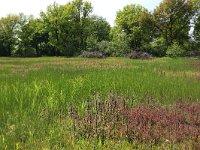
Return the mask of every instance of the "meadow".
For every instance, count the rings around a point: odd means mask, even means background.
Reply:
[[[79,124],[85,124],[81,121],[88,115],[84,113],[91,111],[95,106],[89,104],[97,101],[105,101],[109,103],[113,96],[117,107],[118,99],[125,99],[127,107],[131,108],[133,104],[136,110],[140,110],[146,113],[153,113],[148,106],[152,105],[159,109],[163,106],[163,112],[166,108],[173,108],[177,106],[177,103],[185,104],[184,106],[190,108],[195,111],[190,115],[198,115],[193,126],[196,134],[196,143],[199,142],[200,113],[198,109],[200,101],[200,60],[196,58],[158,58],[147,60],[133,60],[126,58],[87,59],[79,58],[52,57],[30,58],[6,58],[2,57],[0,60],[0,149],[82,149],[150,149],[162,149],[185,148],[185,145],[189,145],[189,150],[196,146],[193,139],[187,139],[174,143],[168,142],[170,139],[164,139],[161,143],[136,140],[130,139],[127,135],[108,138],[107,139],[96,137],[86,137],[82,136],[76,137],[81,134],[75,131],[74,122],[76,120],[69,116],[69,112],[74,113],[76,108],[80,117]],[[105,125],[100,124],[100,128],[104,128]],[[94,129],[82,133],[85,134],[90,132]],[[80,130],[83,127],[77,125]],[[133,109],[129,116],[135,111]],[[137,107],[142,105],[144,107]],[[110,121],[116,121],[111,119]]]

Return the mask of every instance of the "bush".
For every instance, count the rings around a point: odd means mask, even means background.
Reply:
[[[140,50],[140,52],[136,51],[132,51],[132,52],[128,54],[128,57],[131,59],[151,59],[152,57],[153,56],[145,52],[141,52]]]
[[[105,56],[102,52],[98,51],[88,52],[90,51],[83,51],[81,55],[80,56],[80,57],[87,58],[105,58]]]
[[[172,45],[168,48],[166,54],[168,55],[166,56],[173,57],[177,57],[184,56],[184,52],[185,52],[181,46],[176,42],[174,42],[173,45]]]
[[[162,107],[153,103],[147,104],[141,104],[134,106],[133,100],[126,100],[125,97],[116,97],[115,95],[111,95],[110,98],[104,100],[97,98],[93,103],[89,101],[85,104],[87,108],[85,112],[81,114],[80,110],[74,106],[69,107],[68,117],[73,123],[72,127],[74,128],[73,131],[77,139],[81,138],[80,137],[88,139],[97,138],[103,143],[108,140],[117,139],[125,139],[130,142],[150,143],[156,145],[168,142],[173,144],[180,143],[184,143],[187,141],[194,141],[196,145],[199,140],[199,124],[200,124],[198,116],[200,115],[200,103],[195,103],[177,102],[177,104],[173,106],[167,107]]]
[[[200,56],[200,51],[199,47],[200,45],[198,45],[198,43],[194,41],[188,41],[190,42],[185,42],[183,46],[184,46],[185,51],[186,49],[185,56],[192,57]]]
[[[149,53],[153,55],[154,56],[156,56],[161,57],[166,55],[167,48],[165,42],[163,38],[156,38],[158,39],[154,39],[153,43],[152,41],[150,45],[150,49]]]
[[[112,51],[110,49],[110,42],[108,41],[102,41],[98,43],[98,50],[102,52],[107,56],[111,56],[112,55]]]
[[[94,52],[96,53],[97,51],[101,52],[107,56],[111,56],[112,54],[112,52],[110,48],[110,42],[108,41],[100,41],[99,43],[95,37],[89,37],[87,40],[87,49],[85,49],[89,52]]]
[[[17,56],[30,57],[36,57],[37,56],[36,49],[31,47],[29,48],[22,48],[18,50],[13,53],[13,56]]]
[[[131,51],[130,45],[131,39],[130,41],[131,37],[130,36],[126,36],[128,35],[124,32],[120,30],[122,29],[113,28],[113,30],[111,32],[111,41],[109,45],[109,49],[111,52],[113,57],[114,56],[123,56],[127,54]]]
[[[88,37],[86,42],[87,44],[87,48],[86,46],[87,51],[93,52],[91,51],[97,51],[98,49],[98,42],[96,38],[92,36],[90,37]]]
[[[127,42],[122,40],[123,41],[118,40],[120,41],[111,41],[109,47],[110,52],[111,50],[112,56],[114,56],[118,57],[125,56],[129,51],[130,53],[130,48]]]

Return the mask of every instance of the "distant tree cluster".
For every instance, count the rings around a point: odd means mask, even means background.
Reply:
[[[0,56],[75,56],[79,55],[84,51],[94,52],[98,51],[103,53],[108,56],[123,56],[133,51],[147,52],[155,56],[165,56],[167,55],[172,57],[181,56],[193,56],[200,55],[200,4],[199,0],[163,0],[157,8],[152,12],[150,12],[145,8],[139,5],[131,4],[126,6],[117,12],[115,23],[115,26],[111,28],[110,24],[103,18],[92,14],[93,10],[91,3],[83,0],[74,0],[64,5],[60,5],[56,3],[49,6],[45,12],[41,12],[39,18],[35,18],[32,16],[27,16],[23,14],[15,15],[10,14],[5,17],[0,18]]]

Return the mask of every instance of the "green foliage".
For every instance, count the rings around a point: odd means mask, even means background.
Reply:
[[[188,42],[183,43],[185,44],[183,45],[182,46],[185,51],[184,56],[193,57],[195,57],[200,56],[200,52],[199,43],[197,41],[193,40],[192,40]]]
[[[104,53],[108,56],[123,56],[129,52],[130,51],[129,42],[128,36],[123,32],[121,32],[118,28],[114,27],[111,31],[110,36],[111,41],[98,41],[98,38],[97,38],[93,36],[88,37],[87,42],[87,50],[90,51],[100,51]]]
[[[110,49],[110,42],[108,41],[100,41],[102,42],[98,42],[98,47],[99,51],[103,52],[106,56],[111,56],[112,54],[111,50]]]
[[[96,38],[92,36],[90,36],[89,38],[88,36],[86,43],[87,41],[87,51],[98,51],[98,42]]]
[[[89,22],[89,16],[92,11],[91,3],[87,2],[83,2],[83,0],[75,0],[71,2],[70,2],[65,5],[61,5],[61,6],[55,3],[53,5],[49,6],[46,13],[41,13],[41,17],[44,22],[46,28],[48,32],[49,38],[49,42],[52,47],[54,47],[54,51],[58,54],[56,55],[62,55],[71,56],[80,51],[86,49],[86,41],[89,34],[88,28]]]
[[[144,45],[142,44],[146,43],[150,42],[152,38],[151,36],[152,30],[153,32],[152,27],[153,21],[151,16],[147,9],[139,5],[128,5],[123,8],[124,9],[117,12],[116,23],[117,27],[119,28],[126,34],[130,41],[129,41],[130,43],[129,44],[132,49],[139,49]]]
[[[98,16],[94,15],[96,16],[91,16],[90,19],[90,35],[91,35],[96,38],[98,42],[102,41],[105,40],[103,41],[108,41],[109,39],[109,35],[111,28],[109,23],[103,18],[99,16]]]
[[[19,19],[20,19],[18,15],[14,15],[10,14],[6,17],[2,17],[0,20],[0,56],[11,56],[12,52],[14,49],[16,45],[17,41],[17,37],[16,35],[19,29]]]
[[[167,47],[166,47],[164,38],[155,38],[154,41],[151,42],[149,46],[150,48],[150,53],[155,56],[161,57],[166,55]]]
[[[106,51],[105,48],[106,47],[108,47],[110,30],[111,28],[109,24],[104,18],[97,16],[92,16],[90,19],[90,36],[87,37],[86,45],[88,51]],[[105,47],[104,44],[107,44]]]
[[[15,52],[11,55],[16,56],[31,57],[38,56],[36,49],[32,47],[27,47],[23,48],[19,48],[21,49],[15,51]]]
[[[181,44],[182,44],[189,39],[190,23],[191,20],[194,15],[194,13],[191,1],[179,0],[163,0],[160,4],[154,11],[153,16],[154,14],[155,24],[155,25],[157,29],[157,36],[164,38],[166,46],[170,46],[171,45],[176,41],[177,41]]]
[[[190,49],[195,49],[195,53],[200,51],[200,29],[200,18],[199,14],[200,10],[199,0],[163,0],[157,8],[151,13],[145,8],[139,5],[131,4],[118,11],[116,15],[116,26],[111,29],[110,25],[103,17],[92,14],[93,10],[92,5],[90,2],[82,0],[72,0],[64,5],[60,5],[54,2],[52,5],[48,6],[46,12],[41,12],[40,17],[36,18],[22,14],[16,15],[8,15],[0,19],[0,56],[9,56],[13,55],[24,56],[29,56],[33,55],[40,56],[46,55],[55,56],[74,56],[78,55],[83,51],[101,51],[105,53],[109,56],[123,56],[130,52],[130,50],[150,53],[156,56],[165,56],[167,48],[171,46],[174,42],[178,42],[179,45],[183,45],[183,48],[190,52]],[[190,47],[191,40],[194,40],[194,44]],[[194,33],[189,32],[194,27]],[[193,39],[189,39],[191,35]]]
[[[200,15],[199,15],[197,20],[196,21],[195,27],[194,30],[194,37],[197,43],[198,42],[200,45]]]
[[[46,30],[42,20],[40,19],[34,19],[33,17],[23,16],[26,19],[22,19],[21,22],[21,29],[19,33],[18,32],[19,38],[19,46],[17,49],[17,53],[23,56],[29,55],[28,56],[35,54],[32,56],[40,56],[47,52],[44,50],[49,49],[51,49],[47,46],[48,44],[48,33]],[[30,49],[35,49],[36,53],[37,54],[32,53],[32,50],[27,50]],[[30,52],[29,54],[27,53]]]
[[[115,28],[112,28],[110,35],[111,36],[111,40],[110,44],[109,49],[112,53],[113,56],[123,56],[129,52],[130,52],[131,49],[129,43],[130,43],[130,39],[125,32],[121,31],[121,29],[117,27],[113,27]]]
[[[172,45],[167,49],[167,53],[166,51],[167,56],[172,57],[180,57],[184,55],[184,51],[182,47],[176,42],[174,42],[173,45]]]

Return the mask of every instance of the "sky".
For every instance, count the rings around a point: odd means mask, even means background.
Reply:
[[[158,6],[161,1],[162,0],[87,0],[90,1],[92,3],[93,9],[94,10],[93,13],[100,16],[104,17],[113,27],[114,23],[115,17],[116,16],[116,12],[121,9],[128,4],[139,4],[143,6],[149,10],[150,11],[151,11]],[[59,4],[65,4],[71,0],[2,0],[0,3],[0,17],[3,17],[10,13],[19,13],[21,12],[27,15],[33,15],[36,17],[38,17],[41,11],[45,11],[48,5],[53,4],[54,1],[58,3]]]

